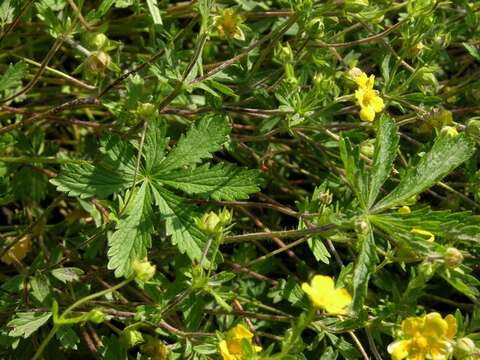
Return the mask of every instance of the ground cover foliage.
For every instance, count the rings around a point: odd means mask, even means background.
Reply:
[[[472,1],[304,0],[167,1],[159,0],[4,0],[0,5],[0,277],[0,356],[5,359],[389,359],[480,359],[480,237],[478,161],[480,81],[480,3]]]

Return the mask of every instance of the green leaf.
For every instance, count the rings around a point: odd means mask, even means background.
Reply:
[[[115,276],[119,277],[123,276],[127,277],[132,274],[132,260],[144,258],[147,254],[147,250],[151,245],[152,222],[151,224],[152,211],[148,184],[145,181],[136,192],[129,207],[127,217],[120,220],[117,226],[117,230],[113,233],[109,240],[109,247],[108,254],[109,260],[108,265],[108,269],[115,270]]]
[[[464,134],[453,137],[445,133],[441,133],[428,153],[424,155],[416,167],[409,170],[406,175],[402,178],[399,185],[389,194],[381,200],[374,206],[373,211],[378,212],[401,204],[411,197],[420,193],[435,184],[472,156],[475,151],[475,144]]]
[[[157,25],[163,25],[160,12],[158,6],[157,0],[147,0],[147,5],[150,13],[152,17],[153,23]]]
[[[367,202],[366,203],[367,195],[367,187],[366,176],[363,163],[360,158],[359,146],[353,148],[349,140],[342,136],[339,141],[340,154],[346,173],[346,177],[362,207],[362,208],[366,208]]]
[[[128,143],[119,139],[118,137],[107,137],[102,143],[100,150],[104,155],[98,165],[86,164],[68,164],[62,167],[60,174],[50,181],[60,191],[66,192],[71,196],[78,196],[81,198],[86,198],[96,196],[104,198],[115,192],[119,192],[131,186],[133,182],[135,169],[135,156],[133,147]]]
[[[397,133],[397,127],[394,122],[389,116],[384,115],[378,120],[377,127],[378,125],[377,131],[373,161],[370,177],[368,200],[368,208],[371,208],[379,194],[381,187],[388,178],[391,171],[392,165],[395,158],[398,147],[399,137]]]
[[[468,52],[473,58],[479,62],[480,62],[480,53],[476,47],[475,45],[470,44],[466,43],[462,43],[462,44]]]
[[[317,236],[313,236],[313,237],[308,238],[307,243],[314,256],[317,261],[320,261],[326,264],[329,264],[329,259],[331,256],[328,250],[324,244],[321,237]]]
[[[180,251],[187,254],[193,260],[199,260],[207,242],[205,234],[199,230],[194,223],[193,219],[196,214],[194,206],[188,203],[183,199],[174,194],[169,191],[158,186],[158,184],[154,184],[152,190],[156,203],[160,210],[160,212],[166,223],[166,233],[171,236],[172,243],[177,246]]]
[[[83,270],[73,267],[67,267],[63,268],[53,269],[51,272],[52,275],[59,280],[64,283],[78,281],[80,280],[80,276],[84,274]]]
[[[176,146],[168,155],[164,161],[159,164],[158,171],[162,173],[167,173],[173,170],[181,168],[188,165],[194,165],[200,162],[204,159],[212,157],[212,153],[219,150],[224,143],[228,140],[228,136],[230,132],[230,128],[228,118],[222,115],[215,115],[203,119],[197,124],[191,127],[189,131],[180,138]]]
[[[244,199],[248,198],[249,194],[259,191],[258,183],[259,181],[259,172],[256,170],[249,170],[243,169],[231,164],[221,163],[210,168],[209,163],[191,170],[181,170],[165,174],[158,175],[155,179],[161,183],[182,191],[188,194],[194,194],[199,195],[217,200],[229,200]]]
[[[358,314],[362,311],[368,289],[368,284],[371,273],[375,270],[378,259],[376,252],[376,247],[372,229],[370,224],[368,224],[368,230],[364,233],[357,233],[358,239],[361,243],[361,248],[355,266],[353,276],[353,295],[352,310]]]
[[[7,325],[8,328],[12,328],[8,335],[12,337],[20,337],[27,338],[35,332],[48,321],[52,314],[49,312],[44,313],[34,312],[21,312],[16,314],[16,318],[10,321]]]
[[[144,144],[143,153],[145,160],[145,170],[146,174],[150,174],[156,165],[159,164],[165,155],[165,149],[169,139],[166,136],[166,127],[164,122],[159,120],[157,121],[153,121],[149,123],[146,135]]]
[[[27,65],[23,62],[18,62],[14,65],[10,65],[7,70],[0,78],[0,91],[2,91],[16,87],[22,85],[22,79],[26,74],[27,69]]]

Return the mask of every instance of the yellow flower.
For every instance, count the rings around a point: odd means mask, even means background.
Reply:
[[[352,68],[349,73],[352,78],[358,86],[358,88],[355,92],[355,96],[358,104],[361,108],[360,115],[361,120],[366,121],[373,121],[375,117],[375,114],[381,112],[384,108],[384,103],[382,98],[378,95],[378,91],[373,89],[375,77],[374,75],[366,76],[368,75],[357,68]]]
[[[238,324],[233,328],[228,331],[227,335],[225,340],[220,341],[219,346],[219,350],[223,360],[241,360],[245,354],[242,345],[243,342],[247,342],[252,348],[255,352],[259,352],[263,349],[259,346],[253,345],[252,342],[253,335],[246,327],[241,324]]]
[[[413,228],[411,231],[411,233],[419,235],[427,236],[429,237],[425,240],[432,243],[435,239],[435,235],[432,233],[428,231],[421,229],[417,228]]]
[[[234,10],[230,9],[223,10],[219,10],[219,15],[215,16],[214,20],[218,33],[222,37],[232,37],[239,40],[244,40],[245,38],[242,28],[243,21],[244,21],[242,17],[236,14]]]
[[[17,242],[1,257],[1,261],[9,265],[21,262],[26,256],[30,252],[32,243],[31,244],[31,239],[30,235],[25,235]],[[7,240],[8,245],[9,240]]]
[[[402,326],[403,339],[395,341],[388,346],[388,350],[393,360],[399,360],[403,359],[412,360],[424,360],[428,354],[430,359],[439,360],[447,360],[453,349],[452,342],[457,330],[456,320],[454,316],[448,315],[443,319],[439,313],[433,312],[421,317],[409,317],[402,322]]]
[[[311,284],[305,283],[302,284],[302,290],[308,295],[315,306],[323,309],[330,314],[338,314],[343,315],[347,313],[347,307],[352,303],[352,298],[348,291],[344,288],[335,288],[334,280],[330,276],[316,275],[312,278]]]
[[[442,126],[441,132],[445,133],[446,134],[451,137],[455,137],[459,135],[458,131],[457,130],[454,126],[444,126],[443,128]]]

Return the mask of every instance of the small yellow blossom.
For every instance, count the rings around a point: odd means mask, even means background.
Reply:
[[[224,37],[233,38],[240,40],[244,40],[245,38],[242,28],[243,23],[244,19],[239,15],[236,14],[234,10],[230,9],[220,9],[218,15],[214,19],[215,25],[217,30],[220,37]]]
[[[447,360],[453,349],[452,342],[457,330],[456,320],[454,316],[448,314],[444,319],[439,313],[433,312],[421,317],[409,317],[402,322],[402,339],[394,342],[388,346],[388,350],[393,360],[399,360],[403,359],[412,360],[425,360],[426,356],[430,359],[441,360]]]
[[[30,252],[32,243],[31,244],[31,239],[30,235],[25,235],[18,241],[1,257],[1,261],[9,265],[20,262],[26,257],[26,255]],[[7,245],[9,242],[7,238]]]
[[[352,298],[348,291],[344,288],[335,288],[334,280],[331,277],[322,275],[315,275],[312,280],[311,284],[305,283],[302,284],[302,290],[308,295],[315,306],[323,309],[330,314],[336,314],[343,315],[347,313],[347,307],[352,303]]]
[[[398,209],[398,213],[403,214],[410,214],[411,212],[411,210],[409,206],[403,206]]]
[[[411,231],[411,233],[419,235],[427,236],[429,237],[425,240],[432,243],[435,239],[435,235],[433,233],[426,230],[421,229],[417,228],[413,228]]]
[[[242,342],[247,342],[252,348],[255,352],[259,352],[263,349],[261,347],[252,344],[253,333],[251,333],[243,324],[238,324],[233,328],[228,331],[226,338],[219,343],[219,349],[223,360],[241,360],[245,354],[242,346]]]
[[[378,95],[378,91],[373,89],[375,78],[374,74],[369,76],[358,68],[352,68],[349,73],[352,78],[358,86],[358,88],[355,92],[355,97],[361,109],[360,114],[361,121],[373,121],[375,117],[375,114],[381,112],[384,108],[384,103],[382,98]]]

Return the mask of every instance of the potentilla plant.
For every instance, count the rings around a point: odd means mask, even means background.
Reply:
[[[480,241],[478,145],[480,137],[480,81],[480,4],[474,1],[256,0],[211,1],[105,0],[3,0],[0,7],[0,359],[284,360],[311,359],[475,360],[480,358]]]

